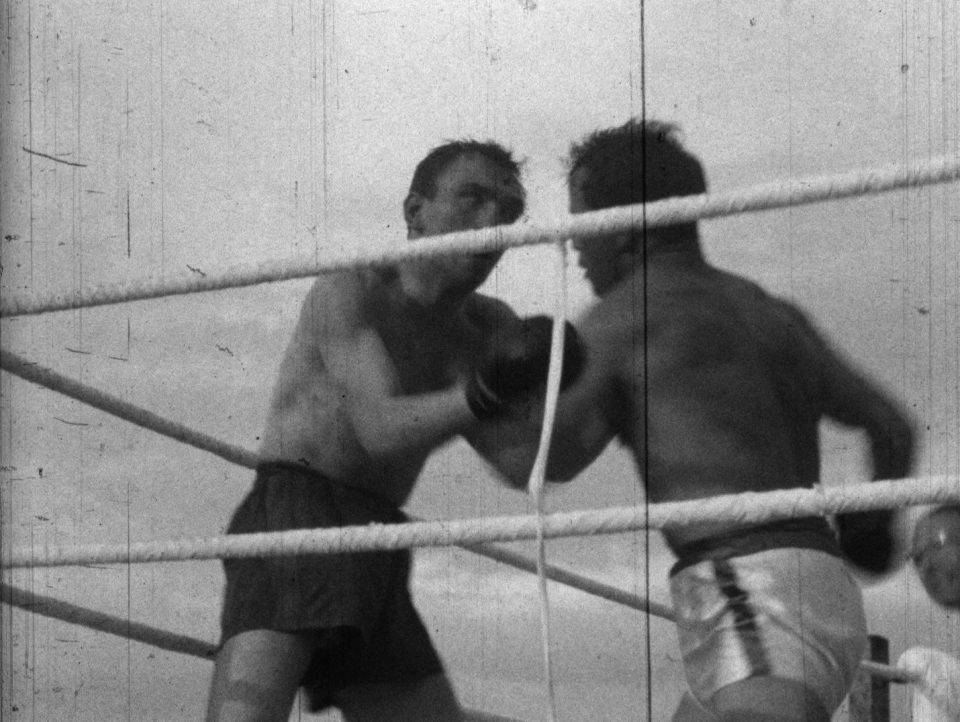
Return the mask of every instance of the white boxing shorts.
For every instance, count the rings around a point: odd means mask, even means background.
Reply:
[[[670,582],[680,646],[689,687],[696,700],[706,707],[718,689],[758,675],[799,681],[817,696],[831,715],[845,699],[867,646],[867,633],[861,591],[839,556],[820,549],[781,547],[733,557],[706,559],[676,566]]]

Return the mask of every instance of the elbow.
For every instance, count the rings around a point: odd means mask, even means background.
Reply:
[[[547,467],[546,474],[546,480],[552,483],[559,484],[564,484],[570,482],[578,476],[580,470],[567,465],[558,464],[554,462],[550,462]]]
[[[529,474],[516,475],[512,474],[504,474],[501,469],[500,478],[502,483],[512,489],[519,491],[528,491],[530,487],[530,482],[531,478]],[[573,480],[577,475],[573,473],[567,474],[555,474],[552,470],[548,468],[545,474],[545,481],[552,485],[564,484]]]
[[[575,479],[592,460],[592,456],[587,456],[570,453],[570,449],[562,449],[554,448],[548,458],[545,477],[549,482],[560,484],[567,483]]]
[[[523,491],[528,489],[533,467],[533,459],[526,457],[518,458],[507,458],[503,455],[492,464],[502,484],[516,490]],[[546,481],[552,484],[561,484],[572,480],[576,477],[578,470],[570,469],[554,464],[552,460],[548,460],[544,476]]]
[[[874,479],[895,479],[909,476],[913,467],[915,448],[915,431],[912,424],[904,416],[894,415],[881,428],[874,431],[871,442],[873,447]]]
[[[510,475],[502,475],[501,479],[505,486],[517,491],[526,491],[529,484],[529,477],[522,477]]]

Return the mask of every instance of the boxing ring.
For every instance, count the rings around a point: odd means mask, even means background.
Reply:
[[[0,565],[3,569],[206,560],[243,557],[354,552],[419,547],[455,546],[538,575],[545,674],[551,719],[555,717],[550,656],[549,606],[545,580],[552,580],[648,614],[672,620],[670,607],[546,562],[544,539],[599,535],[708,522],[756,523],[770,520],[925,504],[960,503],[960,478],[948,476],[852,484],[836,487],[730,495],[701,500],[548,514],[543,511],[544,461],[559,384],[565,280],[564,242],[570,238],[597,238],[629,229],[646,228],[859,196],[891,190],[960,180],[960,160],[938,159],[906,168],[879,168],[756,186],[732,192],[674,199],[571,216],[550,227],[516,225],[430,238],[387,252],[330,256],[305,264],[301,261],[242,267],[174,283],[150,278],[120,285],[87,288],[72,294],[5,298],[0,305],[0,317],[6,318],[268,283],[365,265],[370,266],[441,254],[499,250],[530,244],[550,243],[556,246],[559,279],[545,428],[529,487],[536,504],[537,514],[352,527],[104,545],[2,549]],[[60,374],[5,349],[0,351],[0,366],[6,372],[89,405],[131,423],[252,470],[257,464],[256,454],[170,420],[96,388]],[[917,648],[905,651],[893,667],[865,660],[862,669],[880,679],[910,685],[916,722],[938,722],[960,716],[960,663],[935,650]],[[182,654],[211,659],[216,651],[213,644],[3,584],[0,589],[4,604]],[[538,552],[535,560],[492,543],[536,538]],[[505,718],[468,711],[470,720],[496,720]]]

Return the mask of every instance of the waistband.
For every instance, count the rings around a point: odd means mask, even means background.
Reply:
[[[326,488],[332,493],[359,500],[366,500],[367,503],[397,509],[396,503],[389,499],[365,488],[343,483],[320,470],[299,463],[276,460],[258,463],[255,469],[256,475],[254,486],[265,484],[274,476],[292,475],[298,477],[300,481],[321,485]],[[293,481],[289,479],[281,481]]]
[[[791,548],[807,549],[824,552],[840,558],[841,551],[834,532],[823,517],[816,516],[777,521],[736,530],[720,535],[678,546],[674,550],[678,559],[669,572],[671,577],[683,569],[703,561],[726,559],[753,554],[774,549]]]
[[[336,483],[333,479],[323,472],[308,466],[292,462],[280,461],[268,461],[258,463],[255,469],[257,477],[268,476],[281,472],[288,472],[315,479],[327,483]]]

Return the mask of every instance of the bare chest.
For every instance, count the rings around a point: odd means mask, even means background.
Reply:
[[[394,367],[401,390],[407,394],[431,392],[448,387],[467,371],[471,357],[480,352],[480,342],[476,335],[460,325],[451,323],[443,324],[417,323],[415,319],[392,324],[381,332],[386,351]]]

